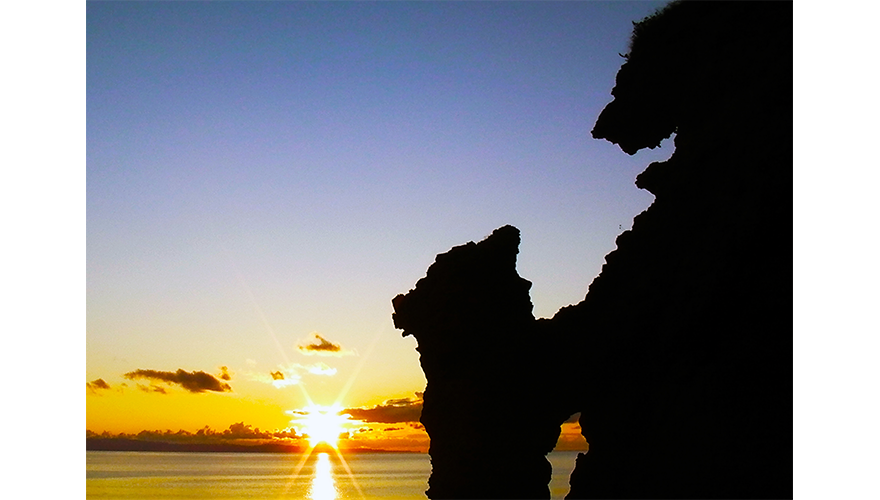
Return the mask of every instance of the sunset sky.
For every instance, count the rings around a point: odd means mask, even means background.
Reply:
[[[4,10],[4,182],[0,183],[4,233],[4,410],[1,421],[7,433],[9,491],[37,486],[65,497],[82,482],[82,430],[226,429],[239,422],[274,430],[289,425],[287,410],[302,408],[302,392],[247,380],[248,358],[259,364],[251,371],[268,375],[287,359],[307,366],[319,359],[338,370],[335,376],[302,375],[313,399],[332,402],[338,394],[319,385],[349,380],[357,363],[366,359],[344,403],[348,407],[374,405],[388,399],[413,397],[424,385],[412,338],[401,339],[390,323],[390,298],[413,287],[437,254],[509,222],[523,230],[519,273],[531,281],[536,315],[549,316],[562,305],[580,301],[616,236],[652,198],[631,183],[650,161],[668,156],[672,146],[627,157],[611,144],[588,137],[596,116],[607,102],[631,26],[658,3],[321,4],[258,4],[255,16],[230,15],[245,6],[223,2],[202,7],[211,12],[194,19],[195,4],[76,2],[10,2]],[[876,3],[795,2],[795,490],[798,498],[860,498],[877,489],[872,458],[879,445],[877,391],[876,288],[880,242],[876,235],[877,171],[870,155],[876,136],[880,75],[871,62],[876,44]],[[219,373],[227,365],[232,392],[194,394],[172,384],[156,384],[170,394],[148,394],[123,375],[140,370]],[[314,331],[358,353],[358,357],[305,357],[294,349]],[[135,9],[166,10],[188,9],[178,22]],[[83,370],[87,384],[102,378],[111,389],[81,392]],[[208,29],[225,20],[226,26],[275,26],[261,31]],[[383,24],[394,29],[348,30],[345,22]],[[388,11],[389,17],[344,15],[357,11]],[[306,62],[323,80],[309,79]],[[259,311],[280,340],[275,344]],[[284,17],[266,10],[304,13]]]
[[[239,422],[268,432],[288,428],[296,412],[311,404],[351,409],[365,424],[351,430],[385,446],[427,448],[417,411],[425,384],[413,337],[403,338],[391,323],[391,298],[412,288],[438,254],[511,223],[523,232],[517,271],[531,282],[535,316],[551,317],[560,307],[581,301],[617,237],[653,199],[632,182],[649,163],[669,157],[672,143],[629,157],[612,144],[589,137],[597,115],[608,102],[633,24],[666,2],[463,3],[137,2],[89,2],[87,6],[86,124],[87,195],[86,428],[97,433],[136,433],[142,430],[223,430]]]

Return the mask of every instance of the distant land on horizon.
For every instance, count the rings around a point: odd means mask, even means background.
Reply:
[[[243,444],[229,443],[177,443],[161,441],[151,441],[126,438],[120,438],[86,437],[86,451],[133,451],[156,452],[208,452],[231,453],[303,453],[309,449],[304,446],[288,445],[277,443]],[[391,450],[367,448],[343,448],[339,449],[344,454],[363,453],[427,453],[413,450]],[[319,445],[314,449],[313,453],[332,451],[332,447]]]

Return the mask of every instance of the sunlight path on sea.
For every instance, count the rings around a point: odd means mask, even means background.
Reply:
[[[319,449],[311,457],[299,476],[292,475],[303,454],[269,453],[186,453],[164,452],[113,452],[87,451],[86,487],[88,500],[220,500],[311,499],[354,500],[365,498],[376,500],[427,500],[424,494],[431,468],[428,454],[410,453],[371,453],[351,454],[345,458],[350,470],[345,470],[337,455],[327,450],[325,459],[320,456],[325,452]],[[578,452],[554,451],[548,457],[554,467],[550,485],[552,499],[562,499],[569,492],[568,479]],[[486,451],[484,459],[491,460],[494,453]]]
[[[332,472],[332,468],[327,453],[322,452],[318,454],[311,486],[309,497],[312,500],[336,500],[337,496],[337,491]]]

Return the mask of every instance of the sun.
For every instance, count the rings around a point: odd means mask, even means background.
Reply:
[[[307,437],[310,446],[306,452],[302,454],[293,474],[296,478],[308,459],[317,451],[316,447],[321,444],[330,447],[351,480],[351,484],[355,487],[361,498],[365,498],[361,489],[351,470],[338,447],[338,441],[341,434],[347,432],[346,427],[355,425],[360,421],[352,420],[350,415],[346,414],[339,415],[343,408],[336,403],[329,407],[321,406],[310,403],[307,407],[300,410],[288,410],[287,413],[297,417],[291,422]],[[313,483],[312,498],[338,498],[333,482],[330,464],[327,453],[322,450],[317,454],[316,471],[316,479]]]
[[[341,408],[336,405],[329,407],[325,407],[314,405],[304,408],[304,414],[302,418],[298,423],[303,426],[303,432],[307,437],[312,448],[316,447],[320,443],[325,443],[337,450],[339,435],[346,431],[344,426],[349,420],[348,415],[340,415]]]

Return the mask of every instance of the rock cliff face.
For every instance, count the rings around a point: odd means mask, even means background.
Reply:
[[[578,344],[582,356],[577,395],[582,427],[591,447],[572,476],[570,498],[644,497],[688,497],[783,498],[792,496],[792,10],[791,3],[698,2],[676,4],[635,26],[631,50],[612,91],[615,98],[599,116],[592,136],[610,140],[630,154],[676,132],[674,154],[668,161],[651,164],[635,183],[656,195],[653,205],[634,220],[633,230],[622,234],[582,304],[559,312],[552,322]]]
[[[592,136],[611,141],[630,155],[675,133],[675,152],[668,161],[651,164],[636,180],[636,185],[655,194],[655,202],[623,233],[582,303],[561,309],[551,320],[533,320],[526,282],[514,272],[516,229],[503,227],[482,243],[458,247],[439,258],[413,292],[395,299],[395,325],[416,336],[428,382],[422,419],[431,437],[432,472],[429,497],[547,497],[548,466],[535,458],[550,450],[560,422],[576,410],[591,451],[579,457],[568,498],[791,498],[792,486],[792,4],[783,2],[678,2],[635,26],[631,48],[612,92],[614,99],[599,116]],[[492,438],[504,450],[498,463],[472,463],[473,434],[503,419],[508,427]],[[516,376],[516,363],[527,352],[557,370],[523,391]],[[516,427],[523,420],[497,417],[519,401],[514,395],[534,394],[536,427]],[[551,362],[529,338],[567,344],[569,357]],[[508,439],[527,444],[516,451],[502,447]]]
[[[425,392],[421,420],[431,438],[430,452],[433,469],[427,493],[430,498],[548,498],[551,467],[545,456],[556,444],[562,423],[572,412],[566,413],[560,388],[552,382],[555,374],[532,369],[524,376],[524,367],[548,356],[535,355],[548,347],[537,342],[538,325],[533,316],[529,292],[531,283],[517,275],[515,265],[520,237],[517,228],[506,226],[496,230],[482,242],[465,244],[438,256],[414,290],[393,300],[395,326],[417,339],[420,361],[428,382]],[[492,450],[492,460],[486,460],[485,450]]]

